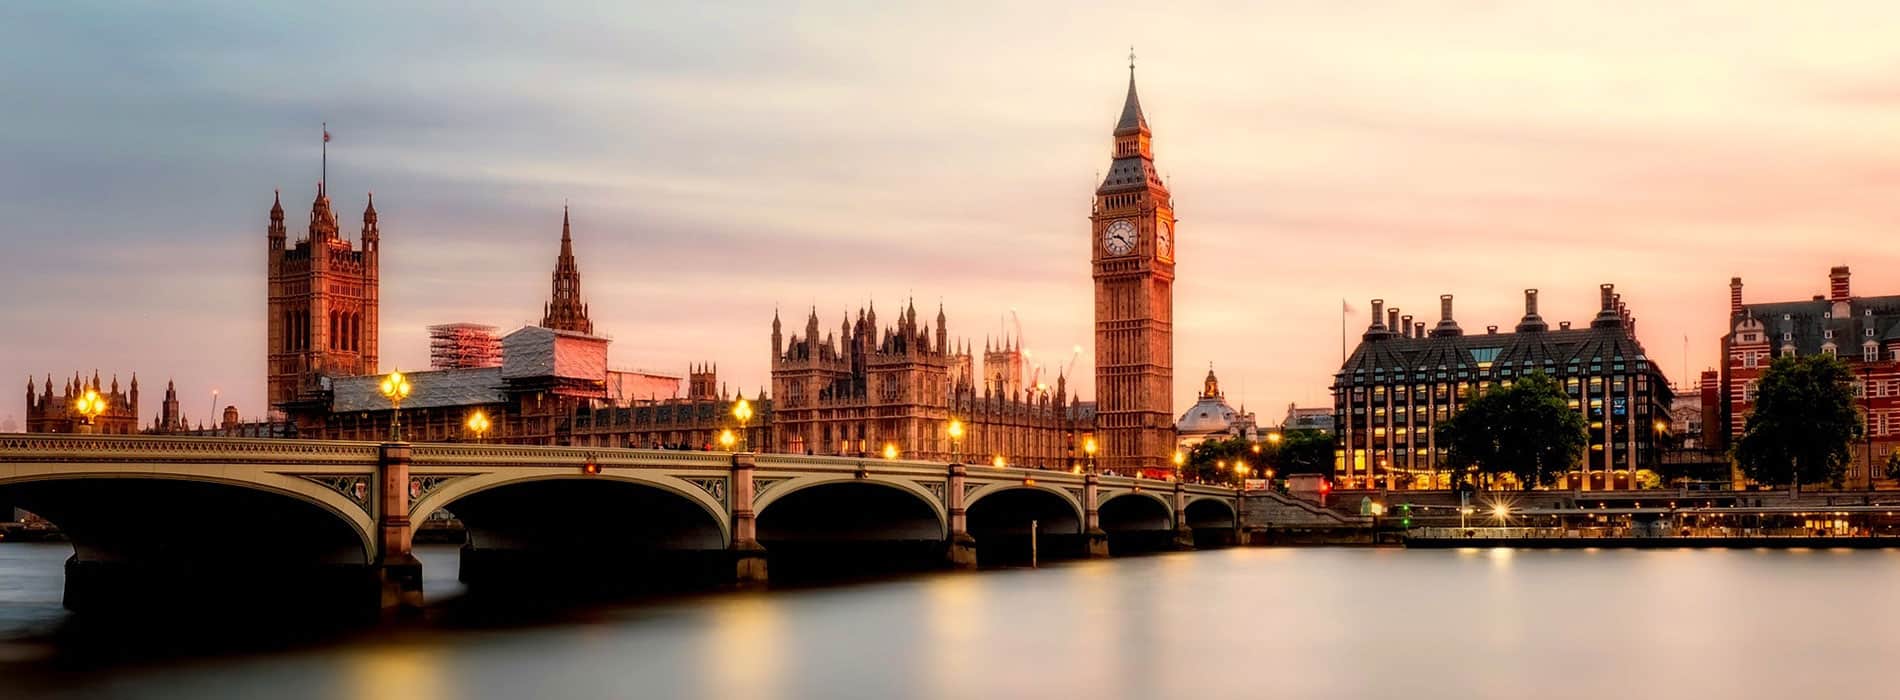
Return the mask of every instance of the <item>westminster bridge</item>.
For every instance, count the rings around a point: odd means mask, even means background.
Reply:
[[[73,609],[165,604],[187,597],[238,601],[288,593],[342,606],[414,610],[422,605],[421,565],[411,552],[415,524],[440,509],[453,514],[467,529],[458,576],[472,588],[493,581],[588,585],[605,578],[669,568],[694,569],[714,580],[755,585],[766,581],[768,565],[853,566],[903,560],[953,568],[976,568],[979,555],[1012,561],[1035,549],[1045,556],[1103,557],[1122,552],[1230,540],[1239,526],[1234,489],[1102,474],[844,457],[632,449],[188,437],[0,434],[0,500],[9,500],[61,527],[76,551],[66,564],[66,605]]]

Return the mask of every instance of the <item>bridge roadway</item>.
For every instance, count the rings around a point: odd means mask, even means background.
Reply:
[[[441,508],[455,515],[468,529],[458,575],[473,587],[489,581],[574,578],[577,584],[674,566],[711,572],[711,579],[755,585],[767,580],[767,563],[797,556],[807,568],[907,558],[955,568],[975,568],[979,550],[1005,560],[1028,551],[1030,522],[1037,521],[1042,555],[1105,557],[1114,552],[1231,540],[1239,525],[1233,489],[1097,474],[866,458],[630,449],[190,437],[0,434],[0,497],[48,519],[68,534],[76,552],[66,564],[66,606],[72,609],[167,604],[184,597],[246,602],[286,593],[351,609],[412,610],[422,606],[421,565],[411,553],[413,524]]]

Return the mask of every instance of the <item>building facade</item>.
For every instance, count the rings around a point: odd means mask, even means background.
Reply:
[[[431,342],[432,355],[442,360],[429,370],[406,373],[413,391],[403,402],[399,415],[403,438],[420,441],[477,441],[515,444],[716,449],[719,431],[740,428],[730,411],[737,397],[719,389],[712,366],[695,366],[689,374],[691,388],[682,397],[680,375],[608,368],[609,339],[593,335],[573,245],[571,215],[564,211],[561,241],[542,322],[491,341],[493,327],[459,324],[438,327]],[[378,390],[382,375],[322,376],[300,401],[289,405],[287,432],[306,439],[389,440],[399,412]],[[747,445],[770,444],[771,405],[762,395],[753,401],[755,417],[742,433]],[[479,411],[489,427],[478,433],[468,420]]]
[[[940,308],[932,329],[919,322],[914,304],[901,311],[892,327],[880,327],[874,306],[841,323],[837,333],[820,339],[820,323],[814,308],[802,333],[786,337],[777,314],[772,323],[772,427],[768,451],[804,454],[883,456],[887,452],[906,459],[991,462],[999,458],[1011,465],[1069,468],[1087,459],[1081,448],[1094,426],[1083,423],[1081,404],[1068,394],[1065,377],[1059,376],[1052,391],[1031,385],[1004,395],[995,389],[1021,385],[1021,356],[987,351],[981,394],[971,373],[973,359],[967,346],[950,346],[945,315]],[[953,418],[963,425],[965,436],[954,440],[948,429]]]
[[[139,386],[136,374],[132,376],[129,386],[123,392],[115,374],[108,385],[102,383],[96,370],[90,380],[77,373],[65,382],[59,394],[55,394],[51,376],[47,375],[42,389],[37,394],[33,380],[29,377],[26,390],[26,431],[30,433],[61,433],[90,432],[98,434],[130,435],[140,431],[138,415]],[[105,410],[92,419],[88,428],[88,419],[77,411],[75,402],[89,390],[95,392],[106,402]]]
[[[1260,439],[1254,415],[1243,410],[1235,410],[1226,400],[1211,365],[1196,403],[1184,412],[1174,424],[1178,447],[1185,451],[1205,441],[1237,437],[1253,440]]]
[[[359,248],[340,236],[338,222],[322,182],[312,204],[305,236],[290,244],[280,198],[274,198],[267,234],[267,344],[267,401],[274,411],[290,409],[298,402],[319,401],[324,378],[374,374],[378,371],[378,264],[380,236],[373,196],[364,210]]]
[[[1299,407],[1295,404],[1289,404],[1280,426],[1281,432],[1302,431],[1314,431],[1330,434],[1334,433],[1334,409],[1329,407]]]
[[[1744,303],[1742,278],[1732,278],[1730,285],[1729,333],[1723,337],[1722,422],[1729,443],[1741,435],[1753,405],[1755,382],[1776,356],[1822,354],[1844,360],[1856,378],[1855,389],[1867,430],[1866,438],[1855,445],[1847,476],[1848,485],[1890,484],[1883,472],[1883,463],[1900,445],[1900,295],[1857,296],[1852,293],[1850,267],[1841,266],[1830,269],[1828,294],[1801,301]]]
[[[1587,424],[1588,449],[1555,487],[1592,490],[1636,488],[1638,472],[1660,464],[1659,442],[1671,429],[1672,392],[1659,367],[1648,359],[1635,334],[1635,320],[1610,284],[1600,287],[1601,307],[1587,328],[1572,328],[1566,321],[1553,331],[1538,313],[1536,289],[1525,291],[1525,314],[1511,333],[1490,325],[1484,334],[1465,334],[1452,315],[1452,296],[1441,296],[1441,318],[1431,331],[1403,320],[1398,309],[1383,310],[1384,300],[1372,300],[1372,322],[1336,376],[1333,388],[1337,442],[1335,477],[1343,486],[1361,488],[1448,488],[1448,450],[1437,442],[1437,427],[1457,412],[1470,393],[1541,372],[1557,380]]]
[[[1097,189],[1090,218],[1094,289],[1096,418],[1102,454],[1101,467],[1117,473],[1169,471],[1175,445],[1172,403],[1172,287],[1175,271],[1175,220],[1172,196],[1154,164],[1150,129],[1137,96],[1132,61],[1125,103],[1113,133],[1113,159],[1107,175]]]

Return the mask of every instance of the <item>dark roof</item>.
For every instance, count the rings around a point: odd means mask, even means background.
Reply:
[[[499,367],[404,372],[412,387],[412,392],[402,405],[406,409],[500,404],[506,402],[505,384]],[[392,406],[389,400],[381,395],[379,387],[384,375],[336,377],[330,380],[333,396],[331,410],[336,413],[389,410]]]
[[[1124,106],[1117,123],[1116,132],[1120,133],[1126,130],[1147,130],[1148,126],[1145,120],[1138,98],[1132,65],[1131,64],[1128,89]]]
[[[1637,339],[1622,326],[1562,330],[1446,335],[1411,338],[1390,335],[1364,340],[1342,365],[1339,376],[1340,384],[1386,383],[1386,376],[1409,371],[1413,380],[1506,378],[1540,370],[1553,375],[1588,369],[1592,362],[1600,366],[1595,371],[1613,370],[1615,363],[1624,363],[1625,371],[1646,372],[1661,376],[1660,369],[1650,363]],[[1488,361],[1489,370],[1480,369]]]
[[[1741,315],[1759,320],[1768,336],[1768,343],[1778,348],[1788,343],[1795,345],[1797,355],[1818,354],[1829,340],[1827,331],[1832,331],[1838,354],[1858,357],[1858,347],[1870,338],[1885,342],[1900,340],[1900,295],[1872,297],[1855,297],[1847,300],[1848,312],[1844,317],[1833,317],[1834,302],[1824,299],[1744,305]]]

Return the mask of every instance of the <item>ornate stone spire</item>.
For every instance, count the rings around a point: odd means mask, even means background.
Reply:
[[[593,335],[594,328],[581,297],[579,274],[573,251],[569,213],[564,206],[563,227],[560,251],[553,274],[551,300],[544,308],[544,317],[540,325],[545,328]]]
[[[1149,128],[1141,108],[1137,92],[1134,71],[1134,54],[1131,47],[1129,68],[1130,74],[1125,103],[1116,127],[1116,134],[1140,132],[1144,133],[1148,132]]]

